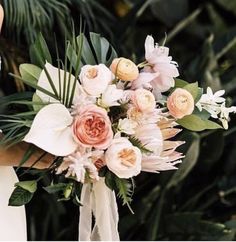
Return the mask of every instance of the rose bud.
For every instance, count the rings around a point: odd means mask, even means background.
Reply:
[[[120,58],[115,58],[112,63],[110,67],[110,69],[116,77],[124,81],[132,81],[138,78],[139,72],[138,68],[135,63],[128,59],[122,57]]]
[[[192,114],[192,113],[194,109],[194,101],[193,97],[190,92],[187,91],[187,90],[180,88],[178,88],[168,97],[167,102],[167,108],[168,108],[170,113],[174,118],[179,119],[183,118],[184,116]]]

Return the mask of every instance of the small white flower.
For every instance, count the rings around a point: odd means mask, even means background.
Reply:
[[[98,101],[98,104],[103,107],[108,108],[106,107],[117,106],[121,105],[117,102],[122,98],[123,94],[123,90],[119,89],[117,89],[116,85],[112,84],[114,85],[109,85],[105,91],[103,92],[101,97]]]
[[[213,95],[213,92],[211,88],[209,86],[207,89],[207,93],[202,95],[200,99],[196,105],[198,107],[199,111],[203,111],[201,110],[204,109],[210,113],[212,117],[216,118],[220,111],[219,108],[219,104],[224,103],[226,99],[221,96],[224,95],[225,91],[224,90],[220,90],[216,92]]]
[[[226,129],[228,129],[229,114],[233,112],[234,113],[236,113],[236,106],[228,107],[230,108],[225,107],[225,103],[223,103],[220,107],[221,112],[220,114],[220,118],[219,118],[222,123],[223,127]]]
[[[129,135],[131,135],[135,134],[135,128],[137,127],[137,123],[127,118],[123,119],[119,119],[118,128],[119,131],[123,133],[125,133]]]

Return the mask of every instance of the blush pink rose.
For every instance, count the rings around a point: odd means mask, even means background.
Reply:
[[[79,114],[75,118],[73,124],[73,131],[74,137],[77,142],[85,147],[93,147],[99,149],[106,149],[110,145],[113,138],[113,132],[111,126],[111,122],[109,118],[105,109],[98,107],[95,105],[89,105],[80,110]]]
[[[168,97],[167,102],[167,108],[168,108],[170,113],[174,118],[179,119],[183,118],[184,116],[192,114],[192,113],[194,109],[194,100],[191,94],[191,93],[186,90],[181,88],[178,88]]]

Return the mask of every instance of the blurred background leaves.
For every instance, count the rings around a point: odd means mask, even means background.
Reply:
[[[146,0],[98,0],[2,0],[6,15],[5,21],[0,41],[0,54],[2,58],[2,66],[0,86],[3,93],[8,94],[28,89],[19,80],[10,78],[8,72],[19,73],[18,67],[20,63],[29,61],[29,47],[40,30],[46,39],[50,48],[54,49],[54,42],[57,38],[59,49],[63,55],[65,38],[70,37],[74,24],[75,32],[79,32],[81,18],[86,27],[86,33],[94,31],[109,39],[119,55],[141,61],[144,56],[144,41],[147,34],[152,34],[158,43],[162,43],[167,35],[166,44],[170,48],[171,54],[178,63],[182,79],[192,82],[199,81],[204,88],[211,86],[214,90],[225,89],[228,96],[228,103],[236,106],[236,2],[231,0]],[[144,174],[135,179],[136,185],[136,191],[132,205],[136,215],[130,214],[129,210],[119,203],[121,240],[236,240],[236,233],[236,137],[236,117],[233,116],[228,131],[208,131],[197,134],[184,131],[179,135],[179,139],[187,141],[181,150],[187,155],[177,171],[170,171],[159,174]],[[79,211],[78,207],[69,202],[57,202],[55,198],[42,190],[37,192],[32,202],[27,206],[28,234],[30,240],[76,240]]]

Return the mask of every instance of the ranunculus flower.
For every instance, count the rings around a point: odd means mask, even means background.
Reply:
[[[137,175],[141,172],[141,165],[142,155],[140,150],[136,147],[132,145],[132,143],[126,138],[122,137],[120,138],[114,139],[111,145],[108,149],[105,154],[105,161],[108,168],[110,170],[120,178],[130,178]]]
[[[93,147],[99,149],[106,149],[110,144],[113,138],[113,134],[111,126],[111,122],[109,118],[105,109],[98,107],[95,105],[89,105],[80,110],[79,114],[75,118],[73,124],[73,131],[74,137],[77,142],[85,147]]]
[[[84,89],[89,95],[94,96],[98,96],[105,91],[109,83],[111,83],[113,76],[112,72],[103,64],[98,64],[100,65],[86,65],[81,68],[81,72],[79,76],[79,78]]]
[[[183,118],[184,116],[192,114],[192,113],[194,109],[194,100],[191,94],[187,90],[180,88],[178,88],[168,97],[167,102],[167,108],[168,108],[170,113],[174,118],[179,119]]]
[[[112,63],[110,67],[110,68],[114,75],[115,75],[120,79],[124,81],[132,81],[138,78],[139,72],[138,68],[135,63],[128,59],[122,57],[120,58],[115,58]]]
[[[154,95],[149,91],[145,89],[138,89],[134,91],[131,97],[132,101],[136,108],[140,110],[142,112],[152,112],[155,108],[156,104]]]

